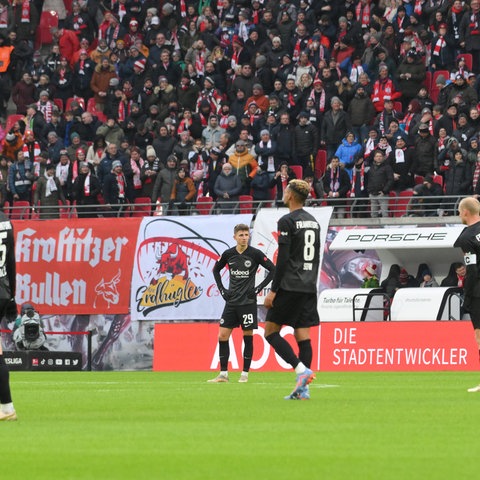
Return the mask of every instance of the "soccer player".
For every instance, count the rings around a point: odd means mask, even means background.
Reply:
[[[271,289],[265,299],[265,307],[269,309],[267,313],[265,329],[265,338],[274,349],[278,355],[293,367],[297,375],[295,389],[284,399],[310,399],[308,384],[316,377],[310,368],[312,359],[312,350],[310,338],[310,327],[320,324],[317,308],[317,285],[320,256],[320,226],[313,216],[302,208],[309,194],[310,186],[306,181],[294,179],[290,181],[284,192],[283,201],[290,211],[278,221],[278,257]],[[294,327],[295,337],[299,350],[298,358],[289,343],[279,334],[283,325]]]
[[[16,267],[14,249],[14,237],[12,224],[4,213],[0,211],[0,315],[7,317],[7,319],[14,319],[17,315],[17,306],[15,300],[16,274]],[[0,343],[0,421],[10,421],[17,420],[17,416],[12,402],[9,379],[9,371],[5,362],[1,342]]]
[[[467,226],[459,236],[454,245],[456,247],[460,247],[464,254],[464,262],[466,266],[466,274],[464,284],[464,307],[470,313],[471,321],[473,325],[476,341],[479,348],[479,360],[480,358],[480,280],[479,275],[480,253],[480,204],[478,200],[473,197],[466,197],[459,203],[458,210],[461,221]],[[469,392],[480,392],[480,384],[467,390]]]
[[[243,370],[240,377],[239,382],[244,383],[248,382],[248,374],[253,354],[253,330],[257,328],[257,305],[256,296],[272,280],[275,269],[274,264],[258,249],[249,246],[250,232],[249,227],[243,223],[234,227],[234,238],[236,242],[236,246],[225,251],[215,265],[213,271],[214,277],[220,292],[226,303],[220,322],[218,341],[219,342],[220,372],[218,376],[208,382],[213,383],[228,382],[229,341],[233,328],[241,326],[243,333],[244,348],[243,353]],[[269,272],[263,281],[255,288],[255,275],[260,264]],[[228,264],[230,279],[228,290],[223,285],[220,272]]]

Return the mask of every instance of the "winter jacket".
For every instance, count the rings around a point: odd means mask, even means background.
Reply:
[[[444,175],[445,181],[445,195],[470,195],[472,188],[472,184],[473,178],[471,166],[464,161],[450,163],[449,170],[446,170]]]
[[[425,78],[426,73],[425,64],[415,60],[412,64],[406,58],[397,69],[396,76],[398,84],[398,90],[401,91],[403,96],[407,98],[414,98],[420,89]],[[410,74],[411,78],[400,78],[404,74]]]
[[[152,202],[155,203],[160,197],[163,202],[167,202],[171,197],[173,187],[176,177],[177,173],[176,168],[163,168],[157,176],[155,182],[153,189],[152,198]]]
[[[375,116],[376,111],[372,101],[367,95],[361,96],[357,94],[350,102],[348,108],[348,112],[350,116],[352,126],[358,127],[364,125],[369,125],[373,120]]]
[[[99,92],[108,92],[109,88],[110,79],[117,78],[117,76],[114,68],[111,64],[106,70],[102,69],[101,63],[95,67],[95,69],[90,84],[91,89],[94,93],[95,102],[100,104],[104,104],[107,98],[98,95]]]
[[[324,116],[321,128],[321,138],[326,144],[339,145],[349,129],[351,131],[351,123],[348,115],[344,110],[339,110],[335,118],[332,110],[329,110]]]
[[[305,125],[295,125],[295,152],[297,156],[301,156],[316,155],[318,148],[318,131],[316,127],[309,123]]]
[[[343,163],[344,167],[350,178],[352,177],[352,171],[355,161],[355,157],[362,151],[362,147],[355,139],[351,144],[344,138],[334,154],[339,157],[341,163]]]
[[[376,194],[382,193],[387,196],[392,189],[394,184],[394,180],[393,171],[390,165],[385,160],[381,163],[373,162],[369,170],[368,191],[369,194],[378,195]]]
[[[196,193],[196,189],[193,180],[189,177],[185,177],[182,179],[177,175],[176,180],[175,178],[170,198],[170,200],[181,203],[194,201]]]
[[[217,196],[217,203],[222,210],[228,209],[228,203],[239,201],[238,200],[241,192],[243,188],[241,181],[238,175],[232,173],[227,176],[222,172],[217,178],[214,188],[215,195]],[[228,200],[222,197],[226,191],[229,196]]]
[[[236,151],[229,157],[228,161],[233,167],[233,174],[239,177],[244,187],[247,183],[248,179],[253,179],[257,172],[258,168],[258,164],[254,157],[246,149],[241,153]]]

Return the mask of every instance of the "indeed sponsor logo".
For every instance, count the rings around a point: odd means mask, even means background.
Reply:
[[[250,270],[243,270],[245,271],[240,270],[236,269],[238,270],[230,270],[230,274],[234,276],[241,277],[248,277],[250,272],[248,271]]]

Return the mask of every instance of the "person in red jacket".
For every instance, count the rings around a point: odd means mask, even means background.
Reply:
[[[388,68],[386,65],[380,65],[379,70],[379,75],[378,79],[375,83],[371,97],[377,112],[383,111],[384,107],[384,100],[395,100],[401,97],[402,93],[397,91],[394,84],[393,80],[390,78]]]
[[[54,27],[51,29],[52,37],[58,41],[61,56],[65,56],[72,67],[73,65],[74,55],[80,48],[80,42],[77,36],[73,30],[69,30],[62,28],[58,28]]]

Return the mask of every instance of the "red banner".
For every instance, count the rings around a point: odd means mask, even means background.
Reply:
[[[76,219],[66,222],[62,220],[34,221],[13,221],[16,241],[17,277],[17,286],[16,299],[18,304],[31,303],[43,314],[125,314],[129,312],[129,298],[134,254],[137,234],[141,218],[114,218],[110,219]]]
[[[426,371],[453,370],[462,371],[479,369],[478,352],[471,323],[467,321],[446,322],[379,322],[325,323],[319,328],[312,329],[312,343],[313,355],[312,368],[318,371]],[[218,324],[155,324],[155,333],[153,371],[196,371],[219,370],[217,343]],[[251,370],[278,371],[290,369],[273,351],[263,337],[264,328],[261,324],[254,334],[254,353]],[[237,328],[233,333],[230,345],[230,370],[238,370],[242,369],[242,334]],[[296,349],[291,328],[283,328],[282,333]]]

